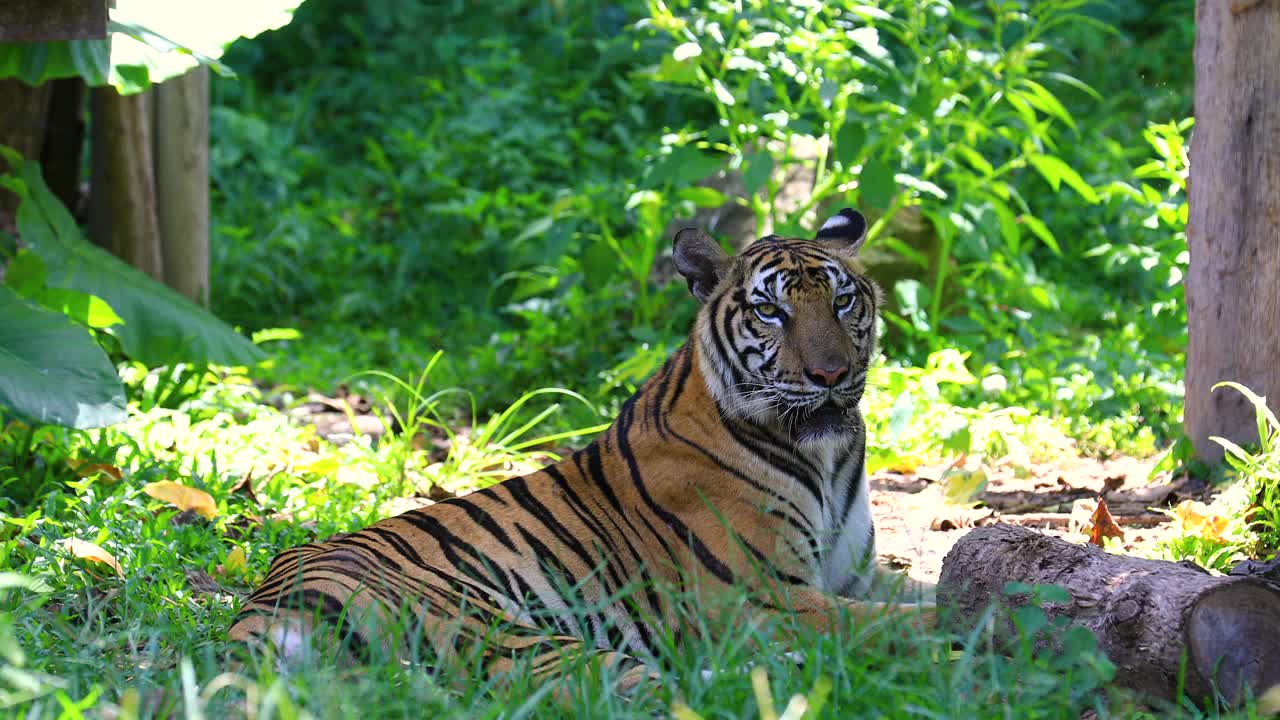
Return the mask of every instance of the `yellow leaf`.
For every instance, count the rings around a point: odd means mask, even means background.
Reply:
[[[1180,522],[1184,532],[1210,540],[1223,540],[1222,535],[1228,528],[1230,522],[1229,518],[1212,512],[1204,503],[1187,499],[1181,502],[1175,508],[1174,513]]]
[[[222,565],[223,573],[240,575],[247,571],[247,560],[246,555],[242,547],[238,546],[230,551],[227,556]]]
[[[182,510],[191,510],[206,518],[212,518],[216,516],[218,511],[213,497],[204,491],[169,481],[160,481],[147,484],[143,487],[143,491],[150,496],[175,506]]]
[[[118,575],[123,577],[122,567],[116,559],[108,552],[94,543],[74,538],[64,538],[56,543],[74,557],[107,565],[113,569]]]
[[[303,462],[296,463],[295,468],[298,472],[315,474],[320,475],[332,475],[340,466],[339,462],[336,458],[329,456],[312,455],[312,457]]]

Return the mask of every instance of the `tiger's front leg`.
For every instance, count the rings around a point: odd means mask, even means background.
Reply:
[[[868,624],[890,616],[904,617],[913,632],[926,632],[938,628],[936,603],[929,601],[910,603],[851,599],[835,596],[813,587],[791,587],[782,590],[783,604],[771,602],[761,608],[760,614],[769,617],[789,615],[801,623],[821,633],[831,632],[839,628],[839,615],[841,611],[847,612],[854,621],[860,625]]]

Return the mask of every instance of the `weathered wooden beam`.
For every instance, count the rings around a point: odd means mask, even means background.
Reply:
[[[4,0],[0,5],[0,42],[31,42],[105,38],[107,34],[107,0]]]
[[[1186,564],[1111,555],[1094,546],[1073,544],[1020,527],[997,525],[975,529],[960,540],[946,556],[937,590],[938,607],[962,627],[975,625],[993,602],[1005,599],[1003,589],[1009,582],[1063,586],[1071,596],[1068,604],[1045,607],[1050,617],[1064,616],[1091,631],[1110,660],[1117,666],[1116,682],[1152,697],[1174,700],[1183,668],[1186,695],[1198,700],[1220,694],[1229,704],[1241,701],[1247,686],[1255,696],[1280,683],[1280,585],[1260,576],[1216,577]],[[1017,635],[1011,623],[999,621],[993,629],[998,641],[1013,641]]]

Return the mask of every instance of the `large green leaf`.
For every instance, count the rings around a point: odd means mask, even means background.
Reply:
[[[124,389],[114,368],[106,355],[85,329],[76,325],[61,314],[44,309],[21,299],[8,287],[0,285],[0,404],[31,422],[82,428],[100,427],[122,421],[126,417]]]
[[[246,338],[188,299],[85,240],[74,220],[46,187],[38,163],[28,162],[23,167],[22,199],[17,218],[19,233],[32,252],[40,256],[48,269],[48,287],[76,290],[105,300],[125,323],[110,328],[127,355],[149,366],[158,366],[184,362],[229,365],[251,365],[263,358],[263,353]]]
[[[182,74],[199,64],[208,64],[221,74],[234,74],[218,61],[228,44],[241,37],[250,38],[288,23],[301,0],[230,0],[214,3],[192,0],[117,0],[109,11],[109,39],[31,43],[0,43],[0,77],[16,77],[33,86],[57,78],[82,76],[90,86],[112,85],[124,95],[144,91],[151,85]]]

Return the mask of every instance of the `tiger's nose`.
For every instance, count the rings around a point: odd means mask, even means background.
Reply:
[[[818,385],[826,387],[833,387],[847,374],[849,369],[847,365],[842,365],[834,363],[830,363],[826,367],[820,366],[806,369],[806,376],[813,382]]]

